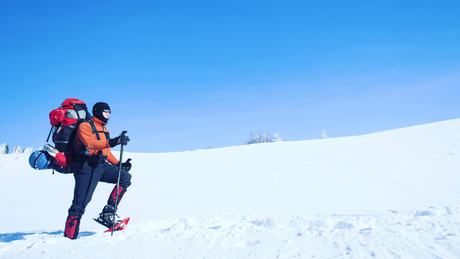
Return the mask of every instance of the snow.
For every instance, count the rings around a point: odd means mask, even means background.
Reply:
[[[121,217],[131,216],[131,220],[127,229],[112,236],[103,233],[104,228],[92,220],[102,209],[113,186],[105,183],[99,184],[82,220],[79,239],[73,241],[63,237],[63,227],[73,192],[73,175],[51,174],[50,170],[34,171],[28,164],[28,154],[14,154],[0,155],[0,180],[3,184],[0,193],[1,222],[0,229],[0,258],[183,258],[460,258],[460,175],[458,170],[460,150],[460,119],[452,120],[360,136],[288,142],[287,141],[175,153],[147,154],[125,152],[123,158],[133,158],[133,182],[120,205],[118,213]]]

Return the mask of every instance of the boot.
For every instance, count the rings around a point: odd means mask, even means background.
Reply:
[[[78,237],[79,231],[79,226],[81,217],[75,216],[68,216],[66,222],[64,233],[64,236],[70,239],[75,239]]]
[[[116,220],[117,216],[119,219],[119,216],[115,214],[115,218],[114,215],[114,206],[110,205],[106,205],[103,209],[102,213],[100,213],[98,218],[95,219],[97,222],[107,227],[108,228],[112,228],[112,227],[122,221],[120,220]],[[116,221],[115,223],[113,222]]]

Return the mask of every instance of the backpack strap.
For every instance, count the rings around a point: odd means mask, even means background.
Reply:
[[[51,128],[47,139],[46,142],[50,142],[49,141],[53,128],[55,127],[52,126]]]
[[[91,120],[89,120],[88,122],[91,126],[93,135],[94,134],[96,134],[97,140],[100,140],[99,134],[97,133],[99,133],[96,128],[94,122]]]
[[[84,148],[81,150],[75,150],[75,160],[76,160],[84,167],[91,161],[95,161],[99,159],[99,160],[106,159],[106,156],[101,156],[100,154],[94,155],[89,155],[84,153],[88,152],[82,150],[85,149],[87,150],[87,148],[83,146],[79,148]],[[98,131],[95,126],[94,121],[90,120],[84,120],[81,122],[88,122],[90,125],[92,130],[92,134],[96,134],[97,140],[100,140],[99,133],[103,133],[105,134],[107,139],[108,139],[109,135],[108,131]],[[74,140],[75,142],[74,147],[78,146],[76,144],[77,138],[75,137]],[[84,152],[83,154],[82,151]]]
[[[88,121],[91,126],[92,130],[92,133],[95,134],[96,134],[97,140],[100,140],[99,133],[104,133],[106,137],[106,139],[110,139],[108,138],[110,137],[108,132],[103,130],[104,131],[97,131],[97,130],[93,121],[91,120]]]
[[[87,148],[83,146],[81,146],[77,151],[77,137],[75,136],[73,140],[74,140],[74,155],[71,157],[74,157],[85,156],[86,151],[82,151]],[[83,120],[78,124],[77,128],[82,124],[80,123],[86,122],[90,124],[92,130],[92,134],[96,134],[98,140],[100,140],[100,139],[97,133],[97,130],[93,121],[89,120]],[[75,132],[77,131],[76,129]],[[81,144],[83,145],[82,142]]]

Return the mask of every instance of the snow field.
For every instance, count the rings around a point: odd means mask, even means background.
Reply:
[[[73,240],[64,239],[62,230],[73,195],[73,176],[34,170],[28,165],[26,154],[0,155],[0,205],[2,209],[0,229],[0,258],[253,258],[460,258],[460,158],[460,119],[347,138],[271,143],[173,153],[155,154],[125,153],[124,158],[133,158],[133,183],[120,204],[118,214],[122,217],[130,216],[131,220],[127,229],[114,235],[102,233],[104,228],[93,221],[105,204],[113,185],[99,184],[81,222],[79,239]]]

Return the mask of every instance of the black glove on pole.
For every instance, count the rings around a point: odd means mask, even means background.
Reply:
[[[130,157],[126,162],[122,163],[121,162],[120,160],[121,165],[122,169],[123,169],[129,172],[132,167],[132,164],[130,163],[131,159]]]
[[[113,223],[112,227],[111,236],[113,236],[114,229],[115,223],[115,219],[118,202],[119,190],[119,186],[121,171],[121,164],[123,153],[123,148],[125,144],[125,143],[122,142],[121,145],[119,165],[119,171],[116,188],[116,193],[115,208],[113,214]],[[123,131],[121,134],[120,138],[123,139],[124,135],[128,132],[127,131]]]
[[[127,144],[130,140],[128,136],[126,136],[122,133],[120,136],[110,139],[109,140],[109,144],[111,148],[112,148],[120,144],[124,145],[128,145]],[[126,133],[125,130],[124,132]]]

